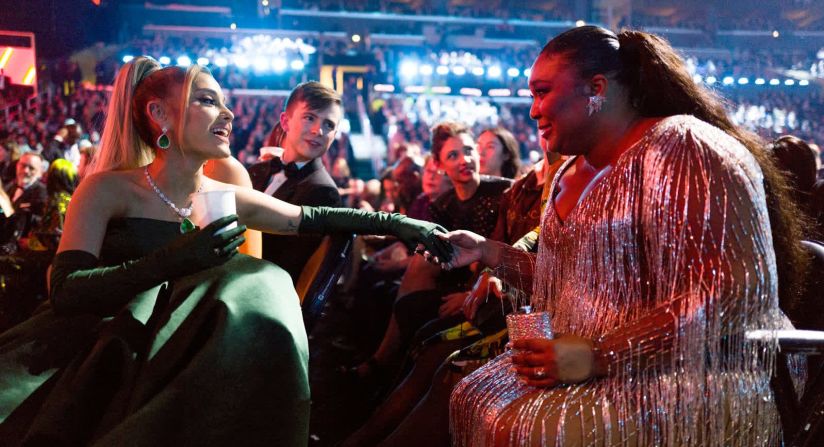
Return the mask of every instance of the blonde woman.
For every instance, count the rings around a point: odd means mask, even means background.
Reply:
[[[297,297],[288,275],[276,265],[236,253],[246,228],[285,234],[339,232],[391,233],[412,245],[422,242],[427,249],[447,258],[448,245],[437,238],[438,226],[401,216],[289,205],[259,192],[207,178],[202,172],[205,161],[227,158],[233,118],[219,85],[207,71],[197,66],[160,68],[151,58],[139,57],[125,65],[117,77],[101,146],[91,176],[84,179],[69,205],[62,238],[50,272],[50,308],[0,336],[0,382],[14,385],[0,388],[0,437],[7,444],[145,445],[168,444],[207,445],[307,445],[309,404],[307,341]],[[238,215],[226,216],[201,229],[194,228],[189,219],[191,198],[197,191],[234,190]]]

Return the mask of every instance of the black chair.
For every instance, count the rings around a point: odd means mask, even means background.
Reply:
[[[751,339],[755,338],[776,337],[780,348],[775,372],[771,382],[781,420],[785,447],[817,447],[824,446],[824,314],[820,311],[824,305],[824,244],[813,241],[801,241],[812,257],[812,263],[802,303],[790,317],[797,326],[807,330],[777,331],[749,331],[746,336]],[[808,367],[808,375],[803,394],[797,397],[787,362],[787,356],[793,354],[806,355]]]
[[[334,235],[325,237],[304,268],[296,284],[296,290],[300,299],[306,331],[308,335],[322,314],[326,303],[343,271],[351,249],[354,237],[353,235]]]

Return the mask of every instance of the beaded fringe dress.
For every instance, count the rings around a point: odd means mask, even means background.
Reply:
[[[543,217],[539,253],[534,259],[533,308],[550,312],[554,334],[576,334],[596,341],[609,360],[609,375],[580,384],[545,388],[530,387],[518,381],[507,352],[461,381],[453,391],[450,404],[450,423],[454,446],[531,445],[747,446],[776,445],[780,437],[780,425],[769,381],[777,347],[773,342],[754,342],[744,339],[745,330],[783,328],[786,321],[778,310],[776,269],[761,170],[747,149],[726,133],[689,115],[663,118],[619,158],[614,166],[562,222],[550,204]]]

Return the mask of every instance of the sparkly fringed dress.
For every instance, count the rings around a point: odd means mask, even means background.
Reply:
[[[535,266],[533,306],[551,312],[554,333],[575,334],[595,340],[609,359],[609,375],[580,384],[550,388],[533,388],[518,382],[508,354],[503,354],[459,383],[452,393],[449,415],[454,446],[539,445],[747,446],[776,445],[781,431],[769,380],[776,348],[771,344],[757,344],[743,339],[746,329],[783,327],[784,322],[777,308],[776,266],[760,168],[747,149],[721,130],[687,115],[662,119],[618,159],[613,167],[562,222],[551,205],[546,207]]]

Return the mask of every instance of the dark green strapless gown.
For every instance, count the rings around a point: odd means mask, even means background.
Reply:
[[[297,297],[289,275],[273,264],[239,254],[225,264],[151,288],[137,295],[116,317],[104,319],[89,315],[58,316],[47,306],[29,320],[0,335],[0,445],[256,445],[301,446],[307,445],[310,397],[308,379],[308,345]],[[121,218],[110,221],[100,257],[103,266],[141,257],[179,236],[178,223],[138,218]]]

